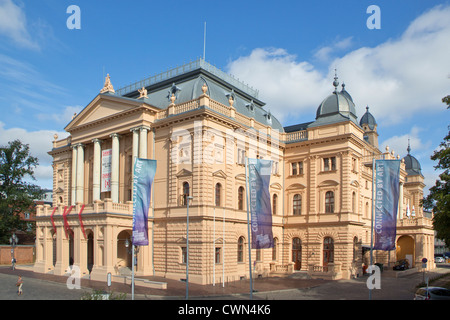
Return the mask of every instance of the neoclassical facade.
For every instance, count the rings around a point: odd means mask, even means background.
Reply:
[[[238,280],[249,276],[245,157],[273,160],[270,188],[274,243],[274,249],[251,250],[253,276],[279,275],[302,271],[313,277],[336,279],[361,275],[369,257],[372,198],[372,159],[399,159],[394,151],[378,149],[377,123],[368,109],[358,121],[357,108],[343,84],[340,89],[337,77],[333,83],[334,91],[317,108],[316,120],[284,128],[258,98],[258,92],[200,59],[196,61],[115,91],[108,74],[103,90],[64,128],[70,135],[64,139],[55,138],[50,154],[53,158],[53,205],[38,206],[37,213],[35,272],[64,275],[70,265],[79,266],[82,276],[104,281],[109,272],[115,277],[128,274],[132,262],[129,245],[132,231],[132,165],[135,157],[157,160],[148,221],[149,245],[138,248],[136,276],[161,276],[173,279],[185,279],[188,200],[189,204],[189,280],[196,283],[207,284]],[[392,263],[400,259],[409,259],[412,267],[422,268],[421,259],[426,256],[430,262],[426,268],[434,268],[434,236],[431,219],[425,216],[419,204],[424,186],[420,163],[409,153],[402,161],[396,251],[374,253],[375,262]]]

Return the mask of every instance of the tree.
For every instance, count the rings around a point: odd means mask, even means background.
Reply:
[[[14,140],[6,146],[0,146],[0,243],[9,243],[9,238],[13,230],[26,230],[26,222],[20,219],[20,214],[30,210],[34,204],[34,200],[42,197],[43,192],[40,187],[24,181],[24,178],[30,177],[35,181],[34,171],[38,164],[38,159],[30,155],[29,145],[23,143],[19,140]]]
[[[433,219],[433,225],[436,232],[436,237],[443,240],[448,248],[450,245],[450,125],[448,126],[449,132],[440,145],[440,149],[431,156],[432,161],[438,161],[438,164],[433,168],[443,170],[435,184],[430,190],[429,194],[423,201],[423,206],[428,209],[432,210],[434,214]],[[447,104],[447,109],[450,109],[450,95],[442,99],[443,102]]]

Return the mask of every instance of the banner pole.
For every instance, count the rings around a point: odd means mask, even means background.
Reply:
[[[223,263],[222,270],[223,270],[222,275],[222,282],[223,288],[225,285],[225,279],[224,281],[225,275],[225,270],[224,272],[225,266],[225,208],[223,208],[223,260],[222,258]]]
[[[370,255],[370,268],[373,264],[373,232],[374,212],[374,208],[375,188],[375,156],[373,156],[372,167],[372,200],[371,219],[371,236]],[[369,300],[373,299],[372,298],[372,289],[369,288]]]
[[[134,287],[135,283],[134,279],[135,271],[135,246],[136,245],[132,244],[132,281],[131,279],[132,285],[132,300],[134,300],[134,295],[135,289]]]
[[[252,277],[251,258],[251,246],[250,229],[249,208],[248,194],[249,190],[248,177],[248,159],[246,156],[245,161],[245,166],[246,186],[246,196],[247,216],[247,221],[248,241],[248,253],[249,267],[250,287],[250,298],[252,301],[253,295],[252,296],[253,291]]]
[[[213,211],[213,216],[214,214],[213,221],[213,249],[212,247],[213,255],[213,286],[215,286],[215,267],[216,263],[215,258],[215,244],[216,240],[215,233],[215,210],[216,208],[214,206]]]

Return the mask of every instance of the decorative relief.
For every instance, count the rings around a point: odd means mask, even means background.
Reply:
[[[101,89],[100,93],[104,93],[108,92],[115,93],[115,91],[111,82],[109,74],[108,73],[105,79],[104,87]]]

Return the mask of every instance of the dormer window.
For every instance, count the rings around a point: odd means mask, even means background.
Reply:
[[[252,113],[254,113],[255,109],[255,106],[253,100],[248,104],[246,105],[247,109]]]
[[[266,114],[265,115],[267,123],[271,124],[272,122],[272,117],[270,112]]]

